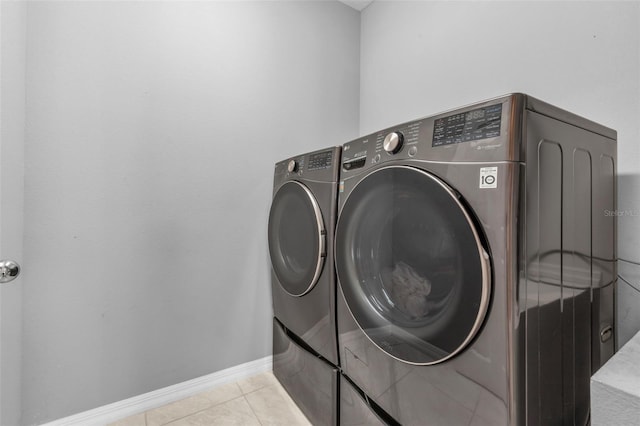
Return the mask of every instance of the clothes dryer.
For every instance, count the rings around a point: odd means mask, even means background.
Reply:
[[[273,367],[275,375],[306,415],[316,424],[334,425],[337,420],[337,370],[338,360],[335,315],[336,288],[333,249],[333,239],[336,217],[337,195],[337,183],[341,147],[334,147],[301,155],[276,163],[274,178],[274,193],[269,216],[268,240],[272,269],[271,281],[274,316],[274,362]]]
[[[615,218],[603,213],[615,210],[616,132],[523,94],[512,94],[388,128],[343,145],[335,250],[339,292],[337,305],[339,346],[342,372],[372,401],[402,425],[517,425],[586,424],[589,420],[589,378],[614,352]]]

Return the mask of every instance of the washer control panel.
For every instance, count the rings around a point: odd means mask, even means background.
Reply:
[[[517,95],[509,95],[504,97],[486,101],[440,114],[408,122],[373,133],[344,144],[342,152],[341,170],[347,178],[353,173],[358,173],[369,167],[374,167],[385,163],[404,160],[429,161],[493,162],[511,160],[516,150],[509,146],[512,120],[510,120],[513,103],[519,99]]]
[[[346,144],[343,147],[342,170],[347,171],[358,169],[364,167],[368,164],[376,164],[391,159],[411,157],[417,155],[423,121],[423,119],[393,128],[384,130]]]
[[[476,109],[470,111],[436,119],[434,125],[432,146],[448,145],[495,137],[500,135],[502,112],[502,104]]]

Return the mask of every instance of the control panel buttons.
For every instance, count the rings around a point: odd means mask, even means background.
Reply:
[[[372,162],[373,164],[377,164],[380,160],[381,158],[380,154],[377,154],[373,157]]]
[[[287,165],[287,171],[290,173],[296,172],[298,169],[298,165],[296,161],[294,160],[290,160]]]
[[[395,153],[399,152],[402,147],[404,139],[402,133],[398,132],[390,132],[385,138],[383,142],[383,147],[385,151],[391,154],[395,154]]]
[[[416,146],[412,146],[408,151],[408,155],[411,157],[413,157],[415,156],[417,152],[417,148]]]

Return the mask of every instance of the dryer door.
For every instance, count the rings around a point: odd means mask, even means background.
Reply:
[[[449,359],[464,349],[480,329],[487,309],[490,292],[490,262],[472,215],[449,186],[428,172],[411,167],[396,166],[377,169],[357,184],[349,195],[339,216],[336,233],[336,269],[345,301],[355,321],[372,342],[388,354],[404,362],[422,365],[434,364]]]
[[[273,199],[269,217],[268,234],[269,249],[273,270],[282,288],[292,296],[302,296],[311,290],[319,278],[326,254],[325,247],[325,230],[320,209],[317,202],[308,188],[299,182],[295,181],[289,181],[282,185],[276,193]]]

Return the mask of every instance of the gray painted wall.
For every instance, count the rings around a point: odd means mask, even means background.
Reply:
[[[0,173],[0,259],[11,259],[21,263],[22,240],[23,173],[24,136],[25,118],[25,77],[26,3],[1,1],[0,9]],[[15,425],[19,422],[21,397],[20,391],[21,375],[21,342],[22,292],[21,279],[17,278],[13,282],[0,285],[0,425]]]
[[[24,266],[23,423],[32,424],[59,418],[270,355],[271,351],[271,309],[266,231],[274,163],[291,155],[340,143],[357,136],[359,72],[359,12],[336,2],[31,2],[27,6],[27,110]]]
[[[618,130],[618,156],[619,258],[640,263],[640,92],[640,2],[376,2],[363,10],[361,20],[361,66],[360,129],[363,134],[391,125],[484,99],[515,91],[527,93]],[[630,284],[619,280],[619,343],[623,344],[640,329],[640,266],[620,261],[620,273]]]

